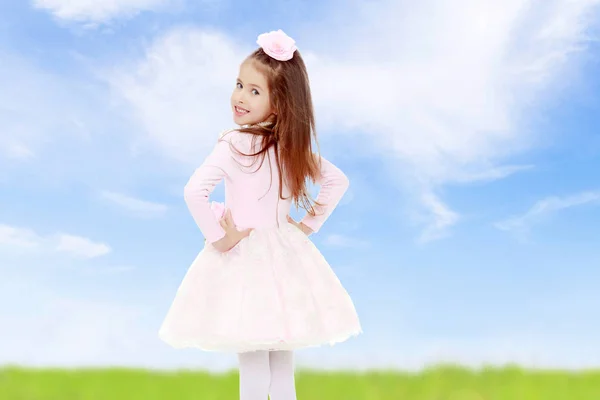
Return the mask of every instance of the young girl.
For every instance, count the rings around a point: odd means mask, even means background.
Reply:
[[[318,231],[337,205],[348,187],[347,177],[329,161],[313,153],[311,143],[316,137],[311,95],[306,67],[293,40],[280,30],[260,35],[257,42],[260,47],[241,64],[236,85],[231,97],[233,120],[240,128],[223,133],[214,148],[185,186],[185,200],[193,217],[206,239],[206,244],[187,272],[159,332],[159,337],[174,348],[193,347],[208,351],[227,351],[239,353],[240,400],[242,400],[292,400],[296,399],[294,377],[293,349],[337,343],[361,332],[361,326],[352,301],[327,262],[307,236]],[[209,202],[209,196],[221,179],[225,180],[225,213]],[[299,224],[288,216],[293,202],[307,210],[306,216]],[[321,186],[315,202],[308,196],[307,179]]]

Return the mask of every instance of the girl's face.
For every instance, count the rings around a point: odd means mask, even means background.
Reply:
[[[274,114],[271,104],[267,82],[263,74],[256,69],[252,61],[246,61],[240,67],[239,75],[237,79],[236,87],[233,92],[231,98],[231,103],[234,122],[238,125],[250,125],[259,123],[267,120],[270,115]]]

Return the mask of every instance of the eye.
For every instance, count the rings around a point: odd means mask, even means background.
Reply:
[[[260,93],[255,89],[253,89],[252,92],[254,95],[259,95]]]
[[[237,88],[242,89],[243,87],[243,85],[239,82],[237,82],[236,85]]]

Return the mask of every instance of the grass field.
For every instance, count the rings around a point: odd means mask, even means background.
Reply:
[[[396,372],[351,373],[347,372],[331,373],[298,370],[296,375],[298,399],[303,400],[600,400],[600,370],[584,372],[544,371],[528,371],[513,367],[473,370],[442,366],[413,374]],[[182,371],[171,373],[129,369],[27,369],[12,367],[0,368],[0,400],[234,400],[238,398],[237,373],[213,375],[201,372]]]

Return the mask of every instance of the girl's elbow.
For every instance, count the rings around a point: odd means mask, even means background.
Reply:
[[[203,198],[208,196],[203,193],[204,191],[196,186],[189,183],[184,187],[183,193],[184,201],[189,204],[190,203],[195,203],[202,200]]]

